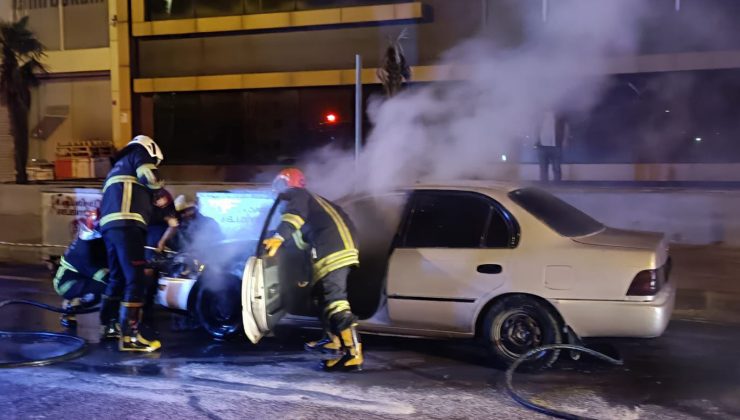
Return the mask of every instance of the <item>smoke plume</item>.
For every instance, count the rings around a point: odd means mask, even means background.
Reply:
[[[518,45],[501,47],[495,38],[484,31],[473,39],[467,40],[446,53],[439,64],[448,69],[453,78],[465,80],[414,86],[389,100],[374,99],[368,110],[373,127],[356,164],[352,152],[326,148],[313,153],[302,162],[314,189],[330,198],[337,198],[353,192],[377,192],[420,181],[472,178],[516,177],[502,161],[513,158],[532,149],[536,141],[535,133],[542,114],[549,109],[572,112],[587,111],[600,96],[604,84],[605,58],[633,53],[639,40],[639,21],[648,2],[637,0],[560,0],[552,3],[545,20],[540,16],[522,20],[524,37]]]

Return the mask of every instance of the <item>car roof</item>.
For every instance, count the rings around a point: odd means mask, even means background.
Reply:
[[[420,183],[408,186],[404,189],[444,189],[467,190],[473,191],[488,190],[493,190],[504,193],[507,193],[522,187],[520,185],[513,182],[484,180],[461,180],[457,181],[429,182]]]
[[[469,191],[485,194],[495,194],[496,196],[505,195],[514,190],[521,188],[521,185],[512,182],[498,181],[468,180],[460,180],[458,181],[426,182],[397,187],[384,191],[374,192],[358,192],[341,198],[340,201],[351,201],[367,197],[382,195],[389,193],[417,190],[446,190]]]

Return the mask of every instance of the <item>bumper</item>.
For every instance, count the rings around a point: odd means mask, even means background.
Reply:
[[[188,310],[189,296],[195,284],[196,280],[192,279],[182,279],[167,277],[162,277],[158,279],[158,289],[156,297],[156,303],[164,307],[171,309]]]
[[[550,302],[558,309],[564,320],[580,337],[640,337],[647,338],[660,336],[666,328],[670,320],[674,308],[676,289],[673,283],[667,283],[651,302],[622,301],[556,300]]]

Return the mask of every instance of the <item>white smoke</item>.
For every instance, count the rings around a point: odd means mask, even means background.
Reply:
[[[353,153],[329,148],[321,150],[307,157],[301,166],[305,168],[313,189],[332,198],[360,191],[376,192],[419,181],[495,177],[504,154],[516,154],[535,145],[535,133],[541,114],[550,108],[559,111],[586,111],[598,98],[602,91],[607,57],[634,53],[639,39],[639,21],[648,2],[639,0],[551,0],[546,20],[539,18],[524,22],[524,40],[515,47],[502,48],[497,46],[497,40],[485,33],[464,42],[445,54],[440,64],[452,67],[453,71],[464,74],[465,82],[449,82],[415,86],[389,100],[372,103],[368,110],[373,127],[356,165]]]

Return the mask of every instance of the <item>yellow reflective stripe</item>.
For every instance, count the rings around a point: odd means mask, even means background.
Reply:
[[[158,189],[162,187],[162,182],[154,175],[153,170],[157,169],[157,166],[153,164],[143,164],[136,169],[137,176],[140,178],[142,177],[146,178],[147,182],[147,187],[154,189]]]
[[[117,183],[127,182],[139,184],[136,177],[128,175],[117,175],[119,176],[114,176],[106,180],[103,190],[104,193],[110,185]]]
[[[143,224],[146,224],[145,220],[140,214],[134,213],[126,213],[121,212],[117,213],[112,213],[105,216],[101,218],[100,223],[101,226],[113,221],[124,220],[132,220],[140,222]]]
[[[93,279],[100,282],[104,282],[104,277],[108,274],[109,270],[106,268],[102,268],[95,272],[93,276]]]
[[[305,223],[304,219],[297,215],[288,213],[289,214],[286,214],[282,215],[281,220],[290,224],[297,230],[301,229],[301,228]]]
[[[121,302],[122,307],[135,308],[143,307],[144,304],[140,302]]]
[[[321,279],[331,272],[341,268],[359,264],[359,254],[357,250],[343,250],[329,255],[315,263],[313,267],[314,280],[319,280]]]
[[[62,285],[61,288],[57,289],[57,292],[60,296],[65,294],[75,285],[77,281],[75,280],[69,280]]]
[[[313,195],[314,198],[327,213],[334,222],[339,232],[341,237],[344,244],[344,249],[350,249],[355,248],[352,236],[342,217],[338,213],[333,207],[322,198],[317,195]]]
[[[358,259],[359,254],[358,250],[354,249],[344,250],[338,251],[329,255],[314,263],[314,267],[319,268],[333,263],[338,260],[349,257],[353,258]]]
[[[60,266],[57,271],[53,280],[53,286],[56,292],[61,295],[62,294],[59,289],[59,283],[64,273],[67,269],[65,267],[61,266]]]
[[[132,184],[129,182],[125,182],[123,186],[122,202],[121,207],[121,213],[130,213],[132,194]]]
[[[62,259],[62,263],[59,268],[53,280],[53,286],[57,294],[61,296],[65,294],[76,282],[76,280],[70,280],[66,282],[60,287],[60,282],[63,276],[67,270],[76,272],[72,266],[67,263]]]
[[[292,235],[292,236],[297,247],[301,250],[305,250],[309,248],[309,246],[303,239],[303,238],[302,234],[300,230],[295,230]]]
[[[314,280],[317,281],[322,279],[332,272],[342,268],[350,266],[357,265],[358,263],[357,259],[347,258],[348,259],[341,260],[317,270],[316,268],[314,271]]]
[[[76,273],[78,272],[78,271],[74,266],[67,262],[65,258],[63,257],[61,257],[60,261],[60,265],[68,270],[72,271]]]
[[[331,303],[326,307],[324,311],[327,317],[329,317],[337,313],[344,311],[351,311],[350,303],[346,300],[340,300]]]

